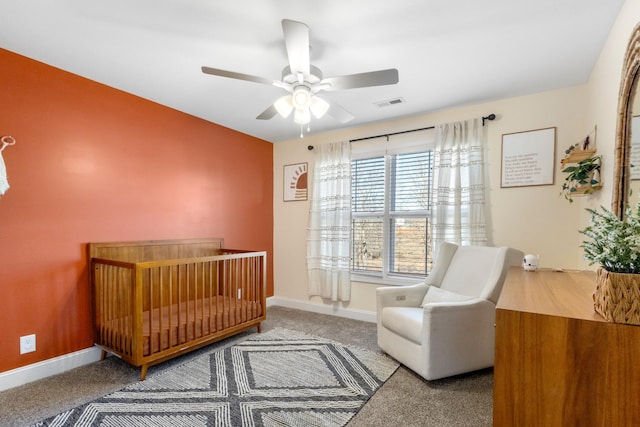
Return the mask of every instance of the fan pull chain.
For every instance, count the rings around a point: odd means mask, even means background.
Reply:
[[[303,129],[304,124],[300,124],[300,138],[304,138],[304,127]],[[308,122],[307,124],[307,128],[306,130],[308,134],[310,131],[310,122]]]

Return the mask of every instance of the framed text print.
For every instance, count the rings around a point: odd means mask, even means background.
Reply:
[[[502,141],[501,182],[501,188],[512,187],[547,185],[554,185],[555,165],[555,139],[556,127],[508,134],[503,134]]]
[[[307,163],[300,163],[298,164],[284,165],[284,186],[283,191],[284,197],[284,201],[302,201],[307,200],[308,196]]]

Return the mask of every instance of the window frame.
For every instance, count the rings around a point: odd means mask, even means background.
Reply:
[[[357,282],[387,285],[403,285],[416,283],[424,280],[426,276],[390,272],[391,238],[391,218],[425,218],[428,222],[432,214],[430,209],[406,211],[393,211],[389,210],[390,198],[390,174],[391,162],[388,156],[433,151],[435,147],[435,133],[432,129],[431,132],[420,132],[421,135],[402,135],[402,139],[394,137],[394,141],[370,142],[363,144],[352,145],[352,162],[375,157],[384,157],[385,180],[384,203],[383,212],[375,211],[371,212],[354,212],[352,207],[352,223],[354,218],[382,218],[383,224],[382,261],[382,269],[381,273],[350,269],[352,281]],[[433,174],[431,177],[433,186]],[[427,251],[432,250],[428,246]]]

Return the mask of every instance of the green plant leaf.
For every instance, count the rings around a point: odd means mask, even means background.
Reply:
[[[625,218],[621,219],[611,211],[601,206],[599,210],[587,208],[591,218],[590,225],[579,231],[586,238],[582,243],[585,259],[589,260],[591,264],[598,263],[604,268],[612,272],[640,274],[640,202],[635,210],[628,206],[625,211]]]

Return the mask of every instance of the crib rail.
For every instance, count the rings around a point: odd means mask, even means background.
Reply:
[[[236,250],[223,250],[223,255],[139,262],[135,263],[99,258],[92,258],[92,278],[94,297],[95,340],[97,344],[133,364],[145,368],[151,361],[163,360],[190,347],[202,345],[233,334],[252,325],[257,325],[266,318],[265,296],[266,288],[266,252],[251,252]]]

